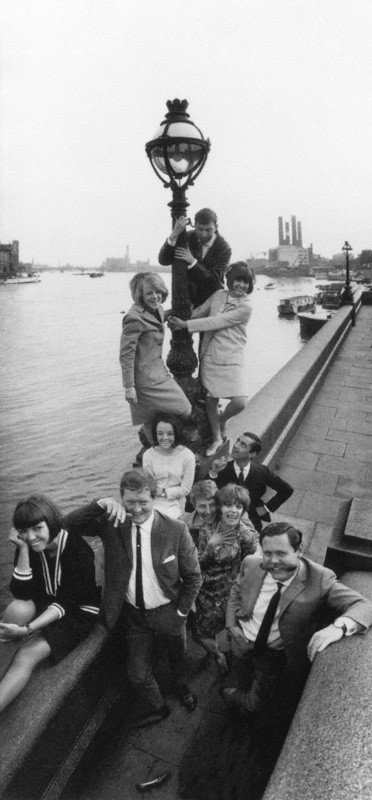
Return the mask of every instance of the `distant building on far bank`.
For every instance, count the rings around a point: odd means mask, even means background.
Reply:
[[[5,244],[0,243],[0,277],[3,278],[10,277],[16,275],[19,270],[19,240],[13,240],[13,243]]]
[[[312,244],[308,247],[303,247],[301,222],[296,220],[294,214],[291,218],[291,233],[289,221],[283,224],[283,217],[278,217],[278,246],[268,250],[268,259],[263,264],[261,259],[247,259],[248,264],[259,274],[278,276],[303,276],[316,275],[320,271],[329,267],[329,260],[318,254],[314,254]]]
[[[107,257],[102,264],[102,270],[110,272],[170,272],[170,267],[164,267],[158,264],[156,265],[151,265],[149,259],[145,261],[137,261],[134,263],[131,262],[129,254],[129,245],[126,248],[126,255],[123,257]]]

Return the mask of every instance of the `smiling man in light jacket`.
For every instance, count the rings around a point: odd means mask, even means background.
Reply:
[[[196,706],[196,698],[185,682],[186,620],[202,582],[196,548],[185,524],[162,515],[153,508],[157,484],[150,474],[141,469],[135,469],[122,475],[120,487],[124,508],[121,515],[116,513],[116,525],[108,518],[110,499],[97,500],[71,513],[69,521],[80,525],[85,536],[100,536],[103,542],[105,557],[105,587],[103,599],[103,611],[107,628],[112,629],[118,622],[125,629],[128,647],[128,676],[146,703],[146,709],[133,721],[136,727],[154,724],[166,718],[169,712],[152,671],[151,655],[155,638],[160,637],[167,644],[171,671],[181,703],[191,712]],[[115,510],[111,517],[115,519]]]

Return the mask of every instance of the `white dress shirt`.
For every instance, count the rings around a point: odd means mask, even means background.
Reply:
[[[170,602],[170,600],[163,592],[158,582],[153,566],[151,550],[151,533],[154,517],[153,512],[148,519],[140,526],[141,536],[142,578],[144,602],[146,609],[153,609]],[[131,537],[132,541],[133,566],[128,586],[127,596],[128,602],[135,607],[135,585],[137,558],[137,525],[132,523]]]
[[[255,641],[264,616],[272,596],[276,593],[278,587],[278,583],[269,572],[267,572],[253,610],[252,615],[249,620],[238,620],[246,639],[251,642]],[[280,601],[275,614],[268,638],[268,645],[275,647],[280,646],[281,641],[278,622],[280,610]],[[336,619],[345,624],[347,629],[345,635],[349,636],[359,631],[360,625],[348,616],[341,616]],[[291,578],[286,581],[280,581],[283,586],[281,593],[281,597],[297,575],[297,571]]]

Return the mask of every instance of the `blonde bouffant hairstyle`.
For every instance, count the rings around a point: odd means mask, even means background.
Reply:
[[[168,295],[168,290],[163,280],[159,274],[154,272],[139,272],[134,275],[129,284],[132,297],[135,303],[139,305],[144,305],[143,296],[143,289],[145,283],[150,286],[156,291],[160,293],[162,298],[161,302],[163,303],[166,299]]]

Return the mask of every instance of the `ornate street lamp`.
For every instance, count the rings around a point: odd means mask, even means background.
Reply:
[[[345,285],[341,293],[342,305],[353,304],[353,295],[350,284],[349,256],[349,252],[353,249],[346,240],[345,243],[341,250],[345,252],[346,260],[346,276]]]
[[[200,129],[192,122],[187,111],[188,101],[175,99],[167,102],[168,112],[155,135],[146,145],[146,153],[155,172],[166,188],[170,188],[172,192],[172,201],[168,203],[171,209],[173,227],[178,217],[186,214],[188,203],[186,197],[186,189],[192,185],[204,166],[210,147],[209,139],[205,139]],[[166,363],[176,379],[193,402],[196,389],[191,377],[197,365],[197,359],[193,349],[191,335],[185,330],[172,332],[171,348]],[[172,267],[172,309],[176,316],[187,320],[190,316],[190,304],[188,295],[187,266],[186,262],[175,258]],[[178,239],[178,246],[186,246],[186,238],[184,233]]]

